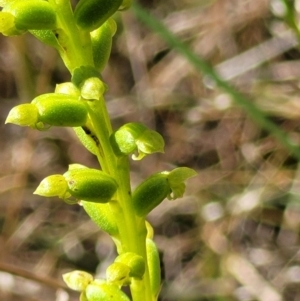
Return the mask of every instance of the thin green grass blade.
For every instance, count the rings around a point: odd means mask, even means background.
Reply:
[[[202,73],[213,81],[215,85],[231,96],[235,103],[246,111],[249,116],[262,128],[268,131],[272,135],[284,146],[288,149],[293,156],[300,160],[300,147],[292,142],[288,134],[282,130],[275,124],[260,110],[248,99],[231,85],[220,77],[210,64],[198,55],[197,55],[190,49],[188,45],[178,39],[174,34],[170,32],[166,26],[154,17],[152,16],[140,6],[134,2],[133,9],[138,19],[153,31],[160,35],[164,41],[168,44],[168,46],[175,50],[186,58],[194,67],[198,72]]]

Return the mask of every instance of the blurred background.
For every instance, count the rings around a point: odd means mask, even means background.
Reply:
[[[245,111],[234,104],[232,97],[216,87],[205,74],[200,74],[180,55],[168,47],[163,40],[137,20],[131,10],[116,16],[118,28],[114,41],[111,59],[102,76],[109,87],[106,97],[114,128],[131,121],[139,121],[160,132],[166,141],[165,154],[153,155],[137,163],[132,161],[132,187],[152,173],[180,166],[193,167],[199,174],[188,181],[185,196],[173,202],[165,201],[148,216],[155,229],[155,240],[161,252],[163,277],[164,281],[160,301],[300,301],[300,213],[299,200],[300,190],[298,162],[280,142],[254,122]],[[64,173],[72,162],[97,168],[97,161],[80,144],[71,129],[52,128],[48,131],[40,132],[4,123],[9,110],[17,104],[29,102],[37,95],[53,91],[57,83],[69,81],[70,77],[55,51],[28,35],[10,38],[0,37],[0,256],[0,301],[77,301],[79,295],[66,289],[60,275],[74,269],[84,270],[101,277],[115,256],[114,246],[108,235],[99,231],[79,205],[70,206],[55,198],[42,198],[32,194],[42,179],[51,174]],[[299,37],[286,13],[285,4],[289,4],[296,16],[300,13],[300,1],[262,0],[144,0],[140,3],[154,16],[160,20],[198,55],[212,64],[223,78],[245,95],[293,141],[295,145],[300,145],[300,66]]]

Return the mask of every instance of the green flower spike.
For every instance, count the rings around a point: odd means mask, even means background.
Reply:
[[[64,281],[67,285],[67,286],[73,290],[81,292],[85,290],[88,285],[93,281],[93,276],[87,272],[75,270],[71,272],[63,274],[62,276]]]
[[[128,123],[123,126],[113,133],[111,137],[111,143],[114,150],[115,154],[119,156],[124,155],[128,155],[137,151],[138,155],[133,154],[132,156],[133,160],[140,160],[147,155],[157,152],[164,152],[164,141],[161,135],[155,131],[149,129],[145,126],[139,123]]]

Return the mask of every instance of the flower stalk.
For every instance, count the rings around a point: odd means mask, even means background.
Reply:
[[[78,164],[71,164],[64,175],[51,175],[43,180],[34,193],[47,197],[59,197],[67,203],[81,205],[94,222],[111,236],[116,245],[118,256],[115,261],[107,268],[107,279],[96,279],[91,275],[83,271],[73,271],[62,276],[69,287],[80,292],[80,301],[103,301],[109,299],[124,301],[131,300],[122,290],[123,285],[130,287],[132,301],[156,301],[160,290],[160,266],[157,248],[153,240],[153,230],[146,220],[147,214],[166,198],[175,199],[183,195],[185,188],[185,181],[196,174],[192,169],[182,167],[152,175],[132,191],[130,179],[130,158],[138,160],[157,152],[163,152],[164,142],[160,134],[139,123],[129,123],[116,130],[113,129],[104,98],[106,86],[101,79],[100,73],[107,63],[116,26],[112,16],[116,11],[129,8],[131,1],[125,0],[80,0],[73,11],[69,0],[51,0],[47,2],[38,0],[27,0],[25,7],[23,0],[15,0],[12,7],[9,1],[4,1],[2,18],[8,21],[0,29],[4,35],[19,35],[29,31],[44,43],[53,47],[57,50],[70,73],[71,82],[58,84],[54,92],[38,96],[29,104],[20,105],[12,109],[5,122],[40,130],[48,130],[53,126],[73,128],[80,141],[99,161],[98,169],[88,167]],[[42,14],[46,19],[40,18]]]

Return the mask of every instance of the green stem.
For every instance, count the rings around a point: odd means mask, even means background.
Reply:
[[[95,133],[100,142],[101,152],[103,153],[103,157],[100,163],[104,171],[108,173],[114,177],[119,185],[117,196],[117,202],[112,202],[111,207],[115,214],[120,236],[122,252],[133,252],[142,256],[146,259],[146,238],[147,232],[144,219],[137,218],[134,213],[133,207],[132,209],[129,162],[128,157],[116,157],[111,146],[109,139],[112,132],[111,122],[110,121],[105,104],[104,99],[101,99],[88,102],[89,108],[89,114],[93,123]],[[131,288],[132,297],[134,301],[144,300],[147,301],[152,301],[155,299],[152,295],[148,269],[147,269],[142,281],[139,281],[137,286],[134,280]]]
[[[57,30],[58,40],[61,45],[63,50],[60,51],[60,55],[62,58],[66,66],[72,74],[75,68],[85,65],[88,66],[92,66],[94,65],[92,53],[91,42],[89,32],[86,32],[79,30],[74,21],[72,8],[69,0],[53,0],[51,1],[55,8],[59,25],[59,29]]]

